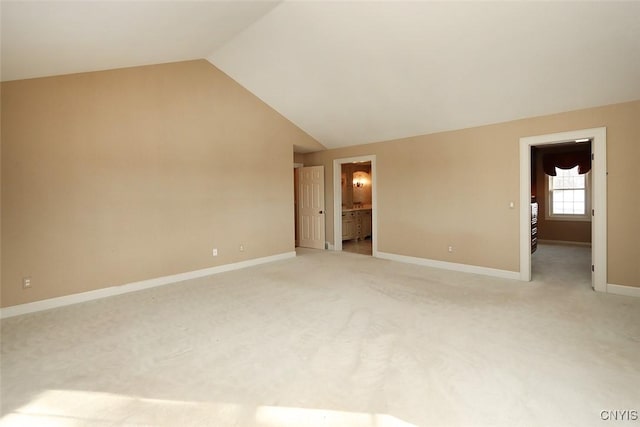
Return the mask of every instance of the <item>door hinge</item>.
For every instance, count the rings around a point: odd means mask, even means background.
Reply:
[[[592,209],[592,216],[595,216],[595,211],[596,210]]]
[[[594,272],[595,270],[595,268],[593,264],[591,266],[591,271]]]
[[[594,155],[592,152],[591,156],[591,160],[594,160]]]

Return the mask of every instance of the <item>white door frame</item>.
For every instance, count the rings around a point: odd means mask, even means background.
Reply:
[[[377,180],[376,159],[375,155],[362,156],[338,159],[334,159],[333,164],[333,188],[334,210],[334,244],[333,249],[336,251],[342,251],[342,201],[341,172],[342,164],[357,162],[371,162],[372,208],[372,256],[377,257],[377,241],[378,237],[377,216]]]
[[[607,293],[607,186],[606,145],[606,127],[595,128],[551,134],[526,137],[520,138],[520,279],[526,281],[531,281],[531,249],[530,245],[531,233],[530,213],[531,193],[531,146],[565,143],[579,139],[588,138],[592,139],[592,186],[591,195],[593,213],[592,220],[592,262],[594,269],[592,276],[592,283],[594,290]]]
[[[295,192],[294,201],[294,247],[299,247],[299,231],[298,224],[299,220],[298,215],[298,208],[297,203],[298,193],[299,189],[297,185],[297,180],[294,175],[294,194]],[[304,166],[304,164],[295,162],[293,164],[294,173],[298,173],[295,170]]]

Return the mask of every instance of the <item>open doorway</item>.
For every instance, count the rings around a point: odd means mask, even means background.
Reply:
[[[377,256],[377,205],[376,182],[377,178],[375,156],[362,156],[357,157],[334,160],[334,250],[354,252],[359,254]]]
[[[592,286],[596,291],[607,292],[607,279],[606,186],[606,128],[594,128],[590,129],[520,138],[520,276],[522,280],[530,281],[532,276],[532,211],[531,207],[532,171],[532,147],[546,146],[591,141],[591,211],[586,213],[591,215],[591,280]]]
[[[372,256],[372,203],[371,180],[371,161],[358,162],[345,163],[341,164],[342,233],[342,251]]]
[[[591,171],[591,139],[586,138],[571,142],[531,146],[531,155],[532,256],[531,260],[532,276],[533,280],[550,280],[570,283],[572,287],[583,287],[587,289],[591,287],[591,242],[592,238],[591,209],[592,192]]]

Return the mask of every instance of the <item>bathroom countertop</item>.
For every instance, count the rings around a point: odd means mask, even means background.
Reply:
[[[343,208],[342,207],[342,212],[349,212],[366,210],[370,210],[372,209],[371,205],[364,205],[361,207],[356,207],[347,209]]]

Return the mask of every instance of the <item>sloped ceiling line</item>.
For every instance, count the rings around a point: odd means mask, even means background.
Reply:
[[[640,99],[640,2],[427,2],[405,1],[303,1],[127,2],[109,1],[75,2],[53,1],[46,2],[2,1],[2,79],[7,80],[205,58],[328,148],[340,147],[502,122],[511,120]]]

